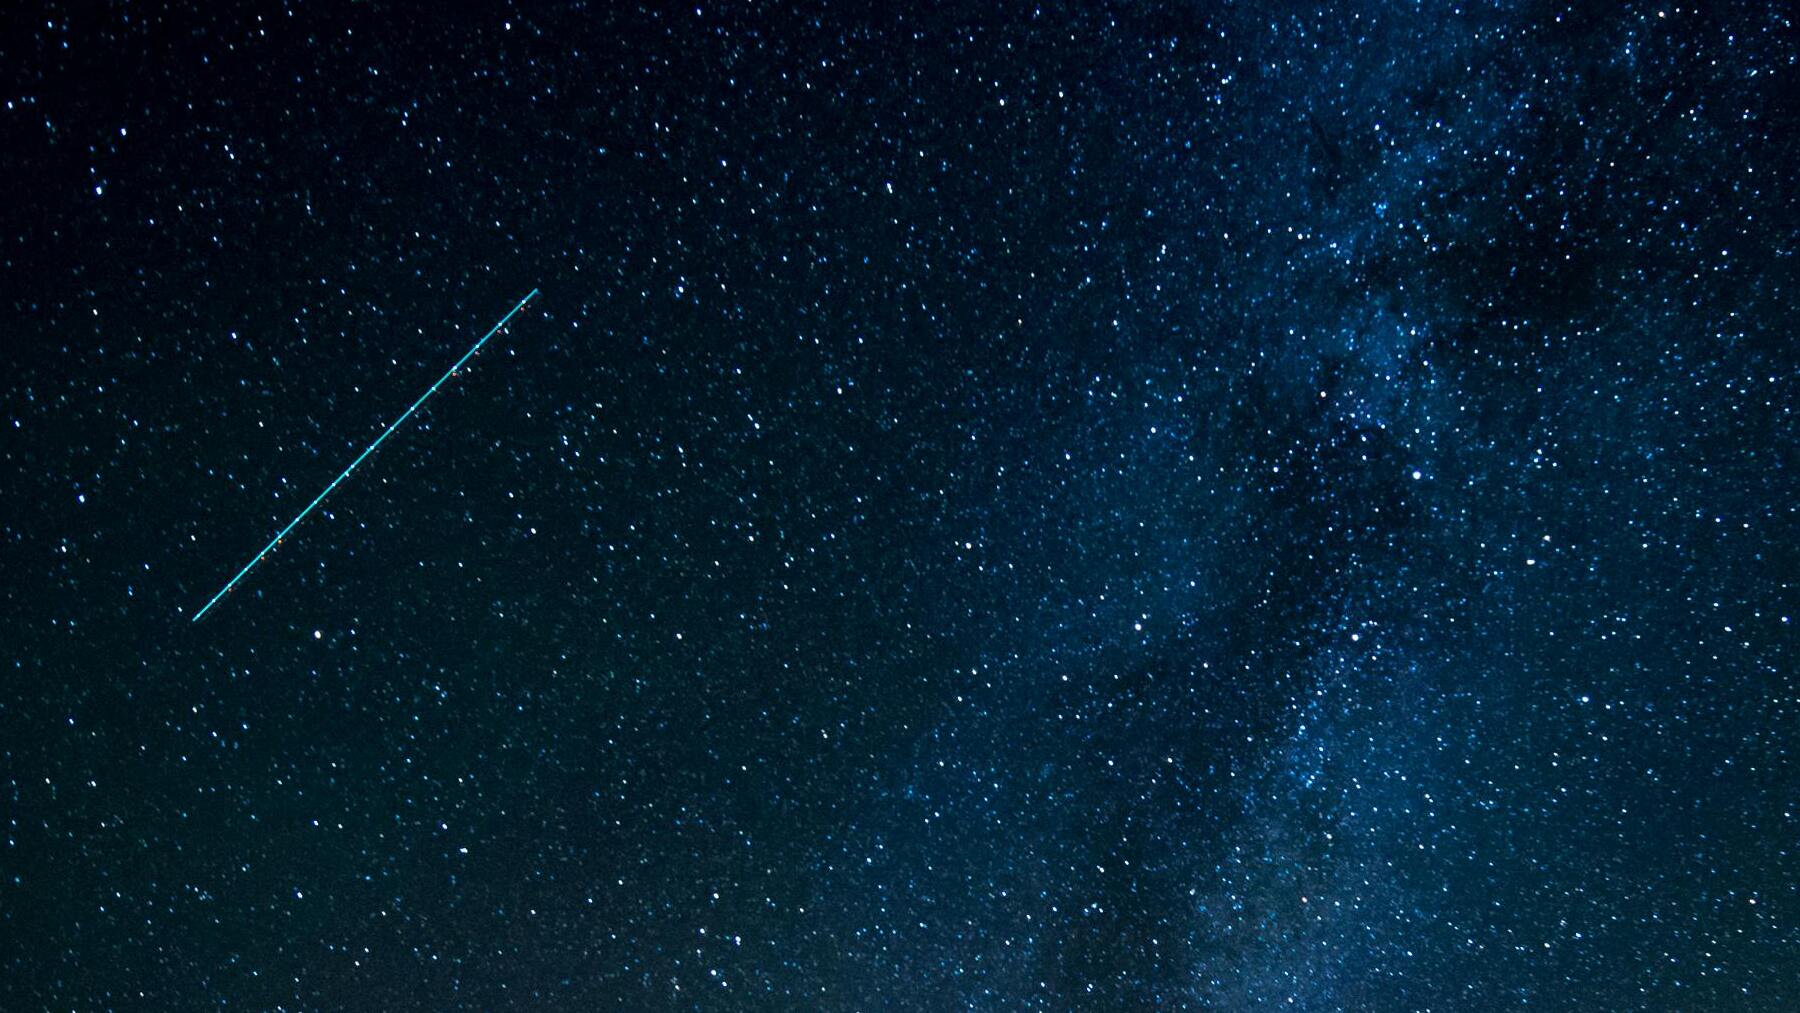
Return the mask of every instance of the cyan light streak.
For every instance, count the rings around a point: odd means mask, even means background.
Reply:
[[[251,569],[279,544],[281,540],[390,436],[430,397],[447,381],[503,327],[534,298],[540,293],[535,287],[503,317],[385,430],[309,504],[290,522],[216,594],[192,617],[195,623],[249,573]]]

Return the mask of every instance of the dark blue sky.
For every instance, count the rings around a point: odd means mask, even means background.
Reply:
[[[1471,4],[681,7],[564,3],[455,14],[391,4],[27,5],[0,16],[0,299],[8,310],[0,404],[0,1007],[21,1009],[1790,1010],[1800,1003],[1800,697],[1796,697],[1800,361],[1795,352],[1796,28],[1779,4]],[[198,624],[193,613],[523,294],[543,292]]]

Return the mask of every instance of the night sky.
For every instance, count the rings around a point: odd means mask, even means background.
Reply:
[[[486,9],[252,2],[7,4],[0,35],[0,1010],[1800,1010],[1800,276],[1800,36],[1784,3],[785,5],[496,4]],[[194,613],[452,363],[533,287],[543,292],[200,622]]]

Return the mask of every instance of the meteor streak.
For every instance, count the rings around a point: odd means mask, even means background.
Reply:
[[[309,504],[290,522],[191,618],[196,623],[245,576],[259,562],[280,543],[282,539],[357,467],[406,421],[413,413],[483,347],[488,340],[503,327],[534,298],[540,293],[535,287],[524,297],[412,404],[397,418]]]

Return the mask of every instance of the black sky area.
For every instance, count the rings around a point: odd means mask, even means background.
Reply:
[[[1789,1011],[1800,1008],[1800,418],[1795,246],[1800,230],[1800,36],[1784,3],[610,4],[251,3],[17,3],[0,21],[0,1010]],[[534,287],[542,293],[204,617],[195,612],[498,319]]]

